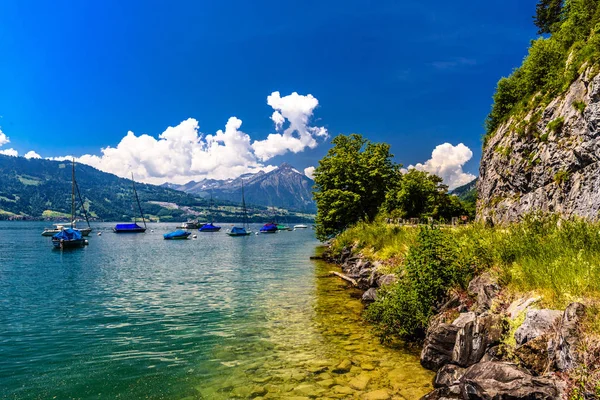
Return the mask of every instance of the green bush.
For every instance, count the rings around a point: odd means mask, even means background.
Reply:
[[[573,107],[581,113],[583,113],[585,110],[587,106],[585,102],[583,101],[576,101],[573,103]]]
[[[419,232],[416,243],[409,249],[403,268],[404,272],[399,282],[386,290],[380,291],[380,299],[367,308],[366,317],[375,324],[384,340],[397,335],[401,337],[418,337],[423,335],[427,328],[430,319],[434,314],[438,305],[445,297],[450,288],[456,286],[464,286],[471,275],[471,270],[469,266],[460,263],[457,249],[458,245],[452,238],[451,234],[436,228],[422,227]]]
[[[564,118],[562,117],[558,117],[550,122],[547,126],[547,129],[552,132],[559,132],[561,131],[564,124]]]

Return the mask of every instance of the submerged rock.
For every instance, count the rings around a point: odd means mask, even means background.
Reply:
[[[362,397],[363,400],[385,400],[390,399],[391,395],[389,391],[386,389],[381,389],[373,391],[364,394]]]
[[[338,374],[343,374],[349,372],[352,366],[352,364],[350,360],[346,359],[342,361],[331,371]]]
[[[516,331],[514,335],[517,344],[521,345],[537,337],[549,332],[557,321],[562,316],[563,312],[558,310],[541,309],[543,310],[531,310],[527,311],[525,319],[523,323]]]

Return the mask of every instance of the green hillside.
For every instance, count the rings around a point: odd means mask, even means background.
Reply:
[[[67,162],[4,156],[0,155],[0,219],[22,218],[29,219],[65,219],[70,215],[71,193],[71,164]],[[94,219],[108,221],[127,221],[140,216],[133,195],[131,180],[120,178],[114,175],[105,173],[86,165],[78,164],[76,168],[76,177],[86,208]],[[183,192],[159,186],[136,183],[136,187],[146,217],[163,221],[182,221],[190,218],[204,220],[208,219],[209,201]],[[235,203],[220,201],[213,210],[215,220],[224,222],[239,220],[240,209]],[[270,218],[266,207],[253,207],[250,211],[252,221],[263,221]],[[309,220],[311,216],[300,214],[288,214],[290,220]],[[78,202],[78,216],[82,217],[81,209]],[[278,214],[287,214],[283,209]]]

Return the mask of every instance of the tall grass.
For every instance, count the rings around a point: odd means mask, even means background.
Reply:
[[[600,299],[600,224],[577,219],[564,220],[554,215],[533,214],[524,218],[522,222],[504,227],[486,228],[480,224],[461,227],[441,227],[444,234],[438,239],[444,241],[444,246],[451,248],[455,264],[472,275],[485,271],[490,271],[497,276],[502,284],[513,292],[536,292],[541,295],[546,306],[553,307],[564,307],[569,303],[587,298]],[[421,245],[422,237],[418,228],[394,226],[377,222],[372,224],[361,223],[339,235],[333,242],[332,251],[337,254],[346,246],[354,246],[354,250],[373,260],[382,260],[398,273],[406,269],[406,257],[411,250]],[[419,267],[424,269],[429,266],[424,264]]]

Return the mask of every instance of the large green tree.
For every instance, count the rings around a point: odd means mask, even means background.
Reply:
[[[415,169],[410,169],[408,172],[404,173],[391,190],[387,193],[385,205],[385,211],[389,214],[404,218],[417,218],[425,216],[432,216],[436,205],[439,201],[441,195],[445,195],[447,191],[447,186],[443,185],[440,177]]]
[[[349,226],[361,220],[369,221],[374,219],[384,201],[388,190],[398,178],[401,165],[393,162],[389,144],[381,143],[373,143],[357,134],[336,136],[332,142],[333,146],[325,157],[319,161],[319,165],[315,170],[315,188],[314,197],[317,204],[316,230],[317,236],[320,240],[325,240],[339,233]]]
[[[554,27],[561,19],[563,0],[540,0],[536,6],[536,14],[534,17],[534,23],[538,28],[538,34],[548,34],[552,32]]]

